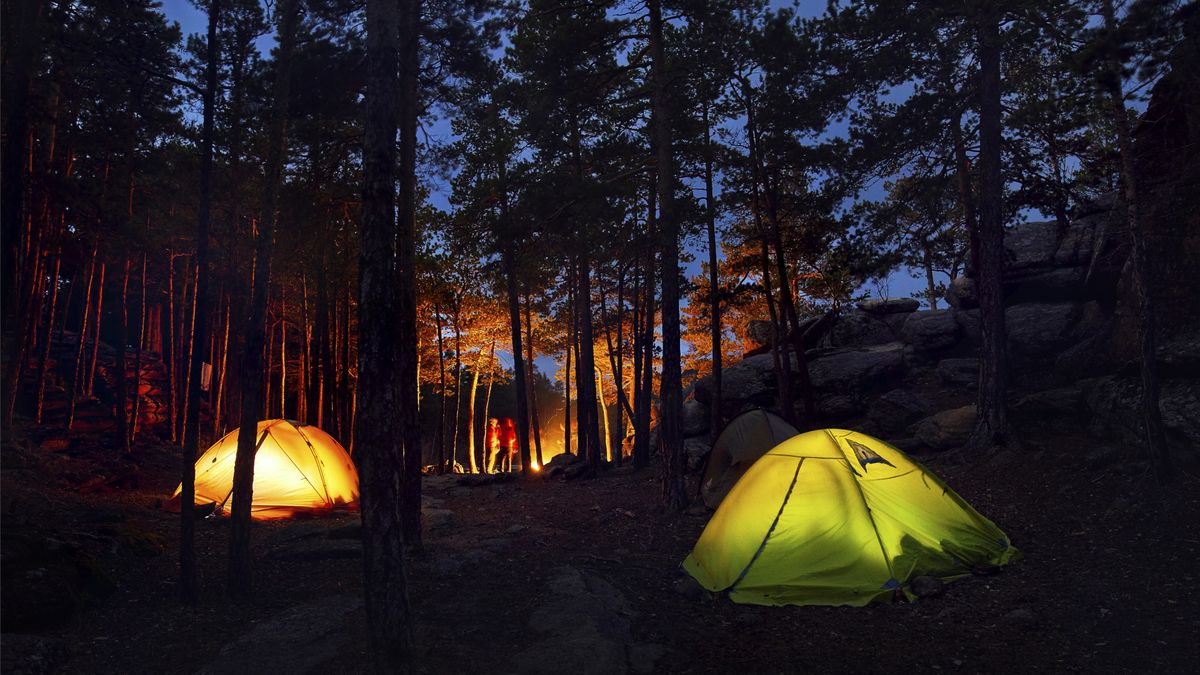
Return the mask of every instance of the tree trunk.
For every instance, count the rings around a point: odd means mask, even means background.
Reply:
[[[128,289],[131,265],[130,259],[125,257],[121,289],[119,330],[115,352],[116,403],[115,410],[117,425],[117,432],[120,444],[126,454],[131,454],[130,437],[129,412],[127,408],[128,400],[128,385],[126,351],[128,340]]]
[[[78,398],[81,392],[81,382],[84,366],[84,349],[92,301],[92,292],[98,254],[99,238],[97,235],[94,243],[87,278],[87,284],[85,294],[74,367],[69,399],[69,404],[66,428],[68,432],[72,429],[76,404]],[[174,410],[172,399],[172,415]]]
[[[574,300],[573,282],[568,281],[568,310],[571,314],[572,320],[567,328],[569,333],[565,351],[564,380],[564,453],[571,454],[571,379],[572,353],[575,341]]]
[[[364,152],[363,221],[360,231],[358,327],[359,390],[363,399],[356,409],[359,451],[356,455],[362,488],[361,513],[363,532],[363,586],[372,661],[378,673],[413,672],[413,646],[404,559],[401,509],[402,491],[401,479],[405,447],[398,418],[400,355],[408,346],[397,347],[400,322],[396,320],[398,278],[395,271],[397,231],[393,213],[395,190],[398,69],[399,4],[385,0],[369,0],[367,8],[368,74]]]
[[[660,386],[661,410],[659,418],[659,429],[664,463],[663,486],[663,504],[669,511],[680,512],[687,506],[682,445],[682,403],[680,345],[679,223],[675,211],[674,188],[675,177],[672,152],[671,117],[668,107],[668,75],[665,62],[661,8],[661,0],[648,0],[650,16],[649,50],[651,59],[652,99],[657,166],[657,190],[660,206],[659,219],[662,247],[661,275],[662,283],[663,362]]]
[[[469,392],[469,399],[466,424],[468,436],[467,441],[468,472],[472,474],[478,473],[478,464],[476,460],[475,427],[476,421],[475,412],[480,373],[479,368],[482,360],[483,352],[480,350],[472,367],[472,374]]]
[[[444,474],[446,470],[445,435],[446,425],[446,395],[447,391],[446,380],[444,336],[443,335],[444,329],[441,308],[435,304],[434,310],[437,333],[439,372],[439,404],[438,425],[435,437],[435,443],[437,450],[437,465],[436,470],[439,475]]]
[[[221,435],[223,429],[222,420],[224,405],[224,399],[227,394],[225,386],[228,364],[229,344],[231,317],[231,299],[226,295],[224,300],[225,310],[223,321],[223,333],[221,347],[221,358],[215,379],[215,407],[212,412],[213,432],[214,437]]]
[[[139,334],[135,358],[134,371],[134,381],[130,436],[130,446],[136,440],[139,429],[140,402],[141,398],[140,392],[142,379],[143,351],[145,347],[147,320],[146,321],[147,301],[147,295],[146,291],[148,256],[143,251],[143,262],[141,278],[141,304]]]
[[[543,464],[537,394],[537,381],[535,376],[534,353],[535,353],[532,322],[531,301],[527,290],[525,297],[526,337],[526,345],[529,391],[530,396],[529,405],[533,446],[535,452],[534,457],[535,466],[540,469]]]
[[[231,594],[240,598],[248,597],[252,589],[250,539],[250,524],[258,414],[262,406],[261,376],[263,368],[263,349],[267,299],[276,215],[276,204],[287,153],[287,119],[292,55],[298,18],[298,0],[279,0],[277,7],[279,22],[279,44],[277,56],[272,109],[268,130],[263,197],[255,259],[255,274],[244,356],[242,360],[242,407],[233,483],[228,586]]]
[[[100,272],[98,282],[95,328],[93,337],[92,352],[86,386],[86,396],[90,398],[93,394],[96,368],[99,354],[100,330],[102,325],[104,292],[106,264],[103,260],[100,264]]]
[[[979,302],[981,338],[979,387],[976,406],[977,420],[966,449],[978,453],[992,453],[999,447],[1012,446],[1015,440],[1007,418],[1006,392],[1007,388],[1006,339],[1002,281],[1004,258],[1001,156],[1000,23],[999,9],[992,8],[979,18],[978,33],[979,62],[980,150],[979,155],[980,177],[976,284]]]
[[[594,348],[595,340],[592,327],[590,258],[586,250],[579,257],[577,304],[579,308],[580,343],[579,363],[582,367],[577,382],[579,409],[585,413],[585,426],[580,429],[581,436],[586,438],[587,458],[593,470],[597,472],[601,468],[603,447],[600,442],[597,393],[595,388],[596,374]]]
[[[36,388],[37,393],[36,400],[36,424],[40,426],[42,422],[45,385],[53,340],[53,328],[58,298],[59,277],[61,269],[62,256],[61,247],[56,251],[50,294],[49,309],[43,349],[39,359],[39,370]]]
[[[521,465],[521,472],[524,477],[530,477],[530,454],[527,439],[529,438],[528,389],[522,344],[519,294],[516,267],[516,243],[511,239],[502,246],[502,261],[505,275],[509,313],[511,342],[513,360],[518,439],[522,439],[519,450]]]
[[[707,100],[703,107],[704,141],[705,219],[707,228],[709,261],[710,307],[710,336],[712,343],[712,362],[713,384],[710,407],[710,435],[714,444],[723,427],[722,400],[722,341],[721,294],[719,282],[719,264],[716,231],[716,215],[713,174],[713,157],[714,151],[711,138],[711,125],[709,115],[709,105]]]
[[[1112,122],[1116,132],[1121,165],[1121,176],[1126,210],[1125,217],[1130,234],[1133,289],[1137,298],[1137,308],[1140,376],[1142,388],[1141,410],[1147,448],[1160,485],[1169,483],[1174,479],[1173,461],[1167,444],[1159,401],[1160,391],[1156,360],[1155,316],[1150,262],[1146,235],[1140,213],[1141,208],[1134,157],[1133,135],[1129,125],[1122,83],[1122,69],[1115,52],[1110,52],[1106,65],[1109,71],[1106,78]],[[1102,10],[1106,31],[1114,33],[1118,30],[1112,0],[1104,0]]]
[[[200,268],[198,264],[195,268],[195,281],[192,285],[192,310],[190,316],[190,325],[188,330],[187,369],[183,394],[183,409],[187,411],[194,400],[198,406],[199,396],[199,381],[201,369],[200,361],[196,356],[195,351],[197,326],[196,321],[196,316],[198,308],[198,285]],[[179,437],[186,442],[188,428],[194,428],[198,419],[197,411],[197,420],[192,422],[185,413],[182,422]],[[197,387],[193,395],[193,386]]]
[[[452,317],[454,333],[455,359],[455,413],[453,423],[453,428],[450,463],[452,468],[457,462],[462,416],[461,404],[462,398],[461,393],[462,377],[461,342],[460,315],[460,309],[458,305],[462,299],[456,299],[456,307]]]
[[[197,275],[196,297],[206,296],[194,304],[193,319],[198,312],[201,316],[200,329],[202,338],[207,325],[207,291],[209,282],[208,251],[211,210],[214,130],[215,126],[215,98],[218,81],[219,56],[218,27],[220,20],[220,0],[213,0],[209,6],[206,63],[206,85],[204,93],[199,206],[197,217],[196,259]],[[185,418],[191,422],[185,425],[191,433],[184,436],[181,464],[180,526],[180,563],[179,592],[184,602],[194,603],[198,596],[194,540],[195,518],[195,464],[199,451],[199,392],[200,366],[198,361],[190,360],[189,367],[190,404],[185,410]],[[173,267],[173,258],[167,261]]]
[[[403,537],[408,548],[419,548],[421,543],[420,519],[422,454],[419,418],[419,373],[417,317],[416,234],[417,181],[416,166],[417,129],[420,107],[419,93],[421,18],[422,0],[407,0],[402,6],[401,25],[399,193],[396,266],[399,292],[397,303],[397,340],[398,358],[397,381],[399,389],[398,410],[404,462],[402,474],[403,487],[400,494]]]
[[[655,319],[654,302],[656,284],[654,275],[655,257],[655,246],[645,246],[646,258],[643,273],[641,334],[637,340],[641,372],[635,372],[635,388],[639,388],[635,398],[635,436],[632,460],[635,470],[648,467],[650,450],[649,437],[652,401],[654,330]],[[656,239],[655,225],[657,217],[656,210],[656,186],[651,186],[648,199],[647,228],[647,238],[651,243]]]

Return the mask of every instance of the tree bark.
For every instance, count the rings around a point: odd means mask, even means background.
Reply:
[[[265,340],[265,321],[276,214],[276,204],[287,153],[287,120],[292,59],[298,15],[298,0],[279,0],[277,10],[279,18],[278,47],[272,109],[268,130],[263,198],[258,239],[256,243],[255,273],[245,351],[242,363],[242,400],[241,421],[234,469],[228,585],[231,594],[239,598],[248,597],[252,590],[250,539],[250,520],[252,501],[255,452],[259,411],[262,406],[261,376],[263,368],[263,344]]]
[[[600,433],[598,404],[596,388],[596,373],[594,349],[595,338],[593,332],[591,302],[591,266],[589,253],[585,250],[579,257],[577,304],[579,309],[579,340],[580,350],[579,357],[580,371],[577,384],[579,410],[584,413],[583,425],[580,431],[581,439],[586,440],[587,458],[592,470],[598,472],[604,459],[602,454],[604,447],[600,442]]]
[[[197,273],[196,297],[206,296],[209,282],[208,252],[211,211],[214,131],[215,127],[215,99],[219,73],[219,60],[218,28],[220,20],[221,0],[212,0],[209,6],[204,90],[199,207],[197,217],[196,259]],[[190,433],[184,436],[181,462],[180,529],[180,565],[179,592],[183,602],[194,603],[198,598],[198,588],[194,539],[195,521],[195,463],[199,453],[199,423],[200,363],[194,359],[189,362],[190,403],[185,410],[186,428]],[[207,296],[194,304],[193,319],[198,312],[201,316],[200,329],[202,337],[207,325]],[[173,267],[173,258],[167,262]]]
[[[1155,312],[1154,307],[1150,259],[1144,226],[1140,212],[1141,205],[1138,187],[1132,134],[1124,101],[1121,66],[1115,51],[1110,51],[1106,65],[1109,71],[1107,77],[1110,112],[1117,137],[1120,159],[1126,223],[1130,233],[1133,289],[1137,299],[1138,335],[1140,375],[1142,389],[1141,410],[1147,448],[1160,485],[1169,483],[1174,479],[1173,462],[1166,439],[1159,401],[1160,391],[1156,360]],[[1112,0],[1103,0],[1102,11],[1106,30],[1114,34],[1118,29]]]
[[[979,303],[981,337],[979,386],[976,407],[977,417],[975,426],[966,448],[975,453],[992,453],[999,447],[1012,446],[1015,440],[1008,422],[1006,398],[1007,383],[1006,334],[1004,316],[1002,278],[1004,260],[1001,158],[1001,106],[1000,73],[1001,45],[999,32],[1000,16],[998,8],[988,8],[978,19],[980,138],[979,164],[980,168],[979,210],[976,282]]]
[[[131,454],[130,439],[129,411],[127,409],[128,399],[128,385],[126,351],[128,340],[128,289],[131,265],[130,259],[125,257],[121,288],[119,329],[115,353],[116,403],[115,410],[118,439],[125,454]]]
[[[62,256],[61,245],[55,254],[55,261],[52,276],[52,283],[50,291],[49,310],[46,324],[47,328],[45,332],[43,349],[39,359],[39,370],[36,388],[37,393],[35,421],[37,425],[42,425],[45,385],[53,340],[53,328],[58,298],[59,277],[61,269]]]
[[[535,351],[534,346],[531,305],[529,294],[526,289],[525,302],[526,345],[529,391],[529,407],[531,419],[531,427],[535,465],[540,469],[543,464],[537,396],[537,381],[535,375],[534,355]]]
[[[527,439],[529,438],[528,389],[522,344],[520,309],[516,264],[516,243],[511,239],[502,245],[502,262],[505,275],[509,313],[512,355],[514,363],[514,377],[517,418],[516,422],[518,439],[522,439],[519,450],[522,477],[530,478],[530,454]]]
[[[369,0],[367,8],[368,74],[364,154],[363,221],[360,232],[358,327],[359,390],[363,400],[356,408],[359,450],[356,455],[361,481],[361,517],[363,529],[363,580],[371,656],[377,673],[413,672],[413,647],[403,548],[404,540],[401,512],[405,441],[398,418],[400,355],[406,348],[397,346],[400,323],[396,319],[397,301],[395,195],[398,65],[400,14],[398,4],[387,0]]]
[[[421,544],[420,518],[422,453],[419,419],[419,373],[417,320],[416,231],[417,184],[416,163],[417,132],[420,103],[419,90],[422,0],[406,0],[402,7],[401,19],[400,92],[400,167],[396,270],[398,275],[397,330],[398,367],[397,375],[400,433],[403,443],[403,486],[400,497],[403,535],[406,547],[419,548]]]
[[[658,175],[657,190],[660,205],[659,222],[662,246],[661,276],[662,282],[663,363],[660,386],[661,410],[659,420],[659,428],[664,464],[663,487],[663,504],[669,511],[680,512],[687,506],[682,445],[682,403],[680,345],[679,225],[675,209],[674,190],[674,173],[668,92],[669,75],[666,70],[661,7],[661,0],[648,0],[650,16],[649,50],[651,59],[652,101],[654,116],[654,133]]]
[[[710,435],[714,444],[723,427],[722,402],[722,351],[721,340],[723,329],[721,314],[721,295],[719,281],[719,264],[716,231],[716,215],[713,174],[714,152],[711,136],[710,106],[706,100],[703,106],[704,144],[705,217],[708,240],[710,299],[710,338],[712,342],[712,361],[713,389],[710,406]]]
[[[72,430],[77,399],[81,392],[81,383],[84,367],[84,349],[92,301],[92,293],[98,255],[99,237],[97,236],[94,243],[87,278],[87,283],[83,306],[71,386],[69,394],[69,403],[66,427],[68,432]],[[174,402],[172,399],[171,404],[172,416],[174,409]],[[172,426],[172,436],[175,431]]]

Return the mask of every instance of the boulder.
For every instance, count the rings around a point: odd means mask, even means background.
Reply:
[[[813,387],[819,390],[843,393],[881,388],[904,374],[906,367],[904,357],[904,344],[897,342],[857,349],[834,349],[815,355],[809,363],[809,370]]]
[[[237,672],[313,672],[323,670],[344,650],[353,648],[353,635],[345,630],[350,615],[361,609],[363,601],[359,594],[324,595],[313,601],[294,607],[275,616],[248,626],[240,636],[224,646],[214,659],[198,670],[201,675]]]
[[[1057,223],[1050,221],[1035,221],[1021,223],[1006,231],[1004,239],[1004,246],[1007,259],[1006,270],[1014,270],[1033,267],[1048,267],[1052,265],[1057,247]]]
[[[1129,444],[1141,445],[1144,428],[1140,412],[1140,379],[1134,376],[1111,375],[1081,382],[1083,398],[1091,423],[1089,431],[1099,437],[1119,440]],[[1200,447],[1200,381],[1190,378],[1161,380],[1160,389],[1160,409],[1168,443],[1190,454],[1195,459],[1195,449]]]
[[[968,439],[973,429],[976,417],[975,405],[942,411],[919,421],[911,427],[915,436],[928,446],[936,450],[947,450],[961,447]]]
[[[726,417],[731,416],[747,404],[769,406],[773,401],[776,391],[773,356],[768,353],[749,357],[733,365],[722,370],[722,412]],[[703,405],[710,405],[713,379],[710,375],[698,380],[695,385],[694,398]]]
[[[865,312],[876,314],[901,313],[915,312],[920,306],[920,301],[910,298],[892,298],[890,299],[873,299],[862,301],[857,303],[857,307]]]
[[[1086,298],[1088,291],[1085,281],[1087,273],[1085,266],[1052,268],[1047,270],[1038,270],[1026,274],[1016,273],[1006,276],[1004,283],[1005,304],[1016,304],[1030,302],[1047,302],[1080,301]]]
[[[1071,343],[1072,339],[1071,329],[1079,314],[1079,305],[1072,303],[1027,303],[1010,306],[1005,311],[1005,326],[1010,352],[1017,358],[1023,357],[1033,360],[1039,360],[1059,352]]]
[[[760,346],[769,345],[772,341],[774,329],[771,321],[759,320],[755,319],[748,322],[746,330],[746,338],[756,346]]]
[[[850,311],[839,316],[829,335],[829,344],[840,347],[860,347],[877,345],[897,341],[897,335],[888,322],[881,317],[864,311]]]
[[[874,401],[870,408],[870,417],[880,428],[890,432],[904,429],[914,422],[926,416],[929,412],[929,403],[921,396],[908,389],[900,388],[887,392]]]
[[[958,276],[952,280],[945,291],[944,298],[951,307],[958,309],[970,309],[978,306],[974,280],[965,276]]]
[[[858,398],[847,395],[837,394],[829,396],[820,397],[817,403],[817,412],[824,420],[842,420],[850,418],[862,411],[862,403]]]
[[[959,340],[962,332],[953,311],[949,310],[913,312],[905,322],[901,330],[902,339],[920,353],[941,350],[954,346]]]
[[[682,433],[684,437],[707,435],[709,431],[709,407],[693,398],[685,401],[682,407],[682,416],[681,421]]]
[[[708,437],[686,438],[683,443],[683,451],[688,471],[697,471],[704,463],[705,458],[711,450],[711,446],[708,441]]]
[[[975,387],[978,381],[979,369],[979,362],[977,358],[948,358],[939,362],[936,368],[936,373],[943,382],[953,385],[967,387]]]
[[[548,593],[541,605],[531,613],[528,625],[534,635],[527,648],[514,656],[512,662],[499,670],[503,672],[546,674],[567,672],[600,675],[634,672],[652,672],[655,668],[655,660],[666,652],[632,641],[632,620],[637,615],[621,591],[599,576],[564,566],[552,572],[544,587]]]

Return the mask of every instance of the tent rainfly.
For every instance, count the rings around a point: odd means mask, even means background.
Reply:
[[[976,565],[1004,565],[1018,554],[1006,535],[925,468],[880,440],[853,431],[826,429],[803,433],[774,448],[754,463],[725,497],[682,566],[707,590],[726,592],[734,602],[765,605],[862,605],[892,598],[898,590],[911,597],[910,584],[914,577],[928,575],[947,581],[969,574]]]
[[[252,517],[258,519],[286,518],[301,512],[314,512],[355,505],[359,494],[357,473],[349,455],[339,443],[319,428],[288,420],[263,420],[258,424],[254,470]],[[196,462],[196,504],[214,503],[227,514],[231,511],[234,467],[239,431],[235,429],[209,448]],[[173,500],[177,500],[182,490],[182,484],[175,491]]]
[[[743,413],[733,418],[717,437],[708,459],[706,470],[701,482],[701,496],[707,506],[715,509],[738,480],[752,464],[771,449],[788,439],[799,434],[797,429],[777,415],[762,409],[755,409]]]

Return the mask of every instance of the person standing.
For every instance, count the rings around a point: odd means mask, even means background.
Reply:
[[[504,418],[503,425],[500,436],[501,471],[512,471],[513,458],[516,453],[518,441],[518,436],[515,428],[515,424],[513,418]]]
[[[497,460],[499,457],[502,432],[498,418],[489,418],[485,438],[485,448],[484,469],[485,473],[490,474],[495,473]]]

